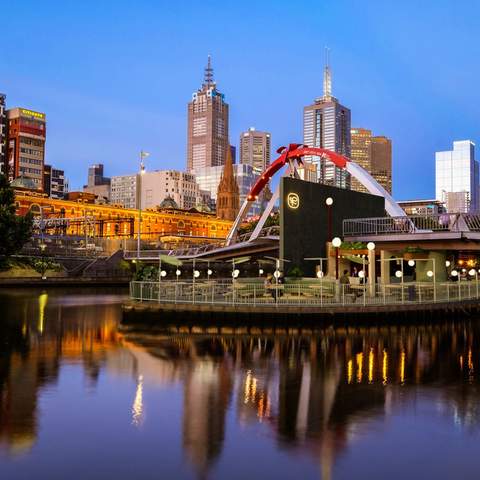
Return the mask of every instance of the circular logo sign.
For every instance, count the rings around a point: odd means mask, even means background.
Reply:
[[[289,193],[287,197],[287,203],[289,208],[293,209],[297,209],[300,205],[300,199],[297,193]]]

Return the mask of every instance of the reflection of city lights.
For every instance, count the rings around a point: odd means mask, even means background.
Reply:
[[[353,373],[353,364],[352,360],[349,360],[347,366],[347,373],[348,383],[349,385],[352,381]]]
[[[473,371],[472,353],[472,351],[473,350],[469,349],[468,354],[468,368],[470,373],[474,372]]]
[[[374,360],[374,358],[373,347],[372,349],[371,347],[369,354],[368,365],[369,363],[368,378],[369,383],[372,383],[373,381]]]
[[[48,298],[48,294],[44,292],[40,295],[38,300],[39,302],[39,312],[38,329],[40,333],[43,333],[44,328],[44,324],[45,308],[47,304]]]
[[[386,350],[384,348],[383,353],[382,371],[383,385],[386,385],[388,381],[388,354]]]
[[[360,353],[356,355],[357,371],[357,383],[361,383],[362,382],[363,358],[363,352]]]
[[[132,408],[132,425],[138,426],[141,424],[143,415],[143,376],[139,375],[137,384],[136,393],[134,401]]]
[[[459,361],[460,365],[460,369],[463,370],[463,355],[460,355]]]
[[[401,355],[400,370],[400,380],[402,384],[404,383],[405,379],[405,351],[402,351]]]

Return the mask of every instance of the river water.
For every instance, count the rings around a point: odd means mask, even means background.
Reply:
[[[126,298],[121,291],[55,290],[0,291],[0,478],[5,479],[268,479],[377,479],[431,478],[440,479],[477,479],[480,474],[480,420],[479,359],[480,321],[445,322],[430,326],[335,329],[314,331],[247,334],[227,331],[224,335],[137,330],[121,326],[121,302]]]

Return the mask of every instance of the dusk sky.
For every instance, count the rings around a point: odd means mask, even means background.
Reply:
[[[330,46],[334,96],[352,110],[352,127],[371,128],[376,135],[386,135],[393,140],[394,196],[398,199],[434,197],[434,151],[450,149],[453,140],[468,139],[479,140],[480,70],[480,1],[344,1],[340,0],[239,2],[211,1],[206,2],[142,0],[62,1],[3,0],[2,5],[3,48],[0,57],[0,91],[7,94],[8,107],[21,106],[47,113],[47,162],[65,170],[73,191],[86,183],[88,164],[104,162],[107,176],[132,173],[138,169],[138,152],[143,149],[151,153],[147,169],[186,168],[187,101],[201,84],[207,55],[211,53],[216,82],[230,106],[230,142],[238,146],[239,133],[251,126],[272,132],[273,147],[302,141],[302,108],[321,95],[325,45]]]

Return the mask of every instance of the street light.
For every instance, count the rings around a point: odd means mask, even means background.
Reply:
[[[445,265],[447,268],[450,267],[451,263],[449,260],[446,260]]]
[[[374,242],[368,242],[367,244],[367,248],[369,251],[373,251],[374,250],[376,246]]]
[[[232,277],[235,279],[238,278],[238,277],[240,273],[241,272],[237,269],[234,269],[232,273]]]
[[[333,237],[332,244],[334,248],[335,246],[335,264],[336,276],[336,280],[338,280],[339,276],[339,247],[341,246],[342,242],[340,238],[339,237],[335,237],[334,239]]]
[[[260,277],[261,276],[264,274],[264,271],[261,267],[258,272]]]
[[[408,261],[408,265],[411,267],[415,266],[415,261],[411,259],[411,260]]]
[[[331,197],[327,197],[325,201],[327,208],[327,220],[328,222],[327,227],[328,237],[327,241],[331,241],[332,237],[332,212],[333,198]]]
[[[141,199],[141,177],[144,175],[145,171],[144,159],[148,157],[150,154],[141,150],[140,155],[140,170],[137,176],[137,201],[139,213],[138,218],[138,223],[137,246],[137,257],[140,258],[141,229],[141,216],[142,212]]]
[[[194,278],[198,278],[200,276],[200,272],[198,270],[194,270],[193,274]]]
[[[395,276],[398,278],[402,278],[403,276],[403,272],[401,270],[397,270],[395,273]]]

